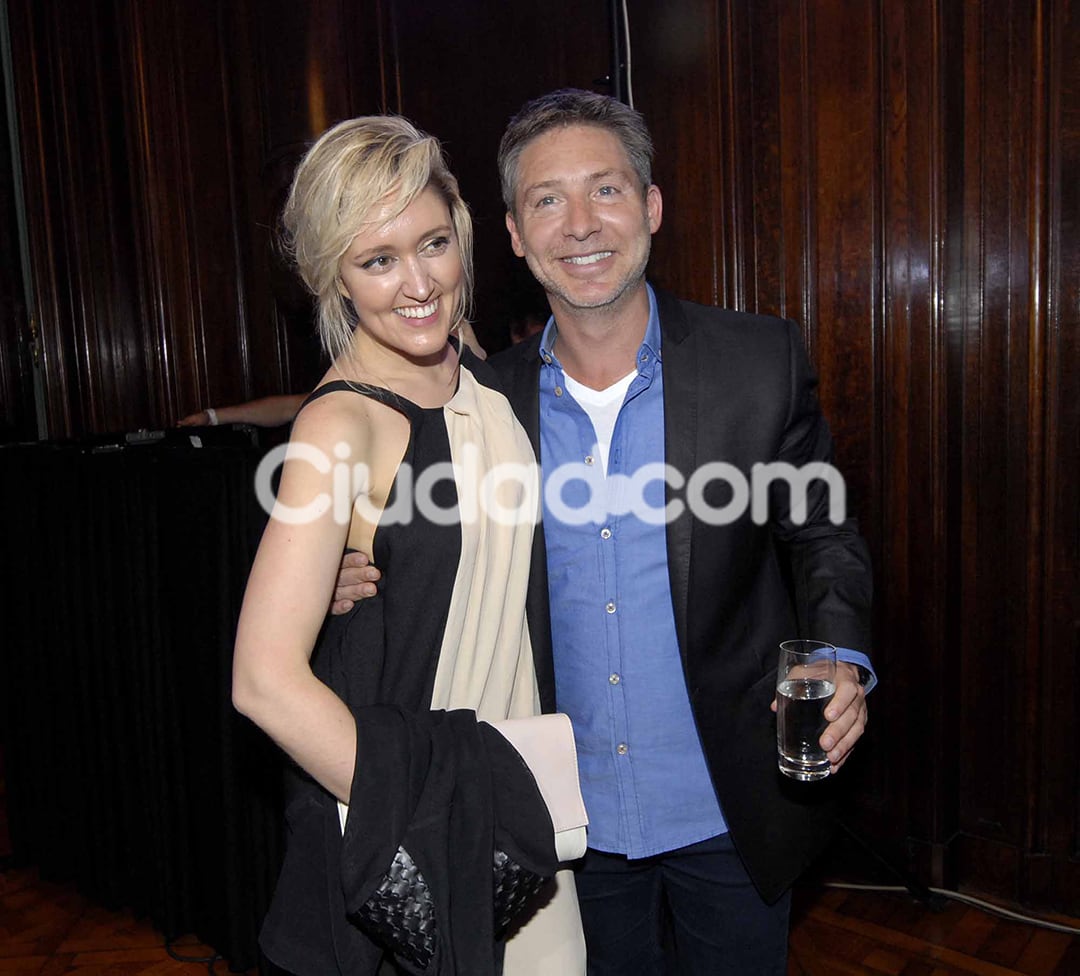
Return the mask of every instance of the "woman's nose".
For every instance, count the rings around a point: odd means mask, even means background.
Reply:
[[[429,270],[418,257],[407,261],[403,290],[407,297],[423,300],[432,292],[432,280]]]

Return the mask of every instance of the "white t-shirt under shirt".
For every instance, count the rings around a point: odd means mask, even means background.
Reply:
[[[637,373],[636,369],[603,390],[594,390],[576,381],[564,372],[564,380],[566,389],[589,417],[596,435],[598,452],[600,456],[603,471],[606,476],[610,445],[616,421],[627,391]]]

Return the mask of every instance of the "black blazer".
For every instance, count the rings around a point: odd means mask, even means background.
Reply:
[[[808,488],[808,516],[802,526],[793,523],[786,491],[772,490],[767,523],[756,525],[749,511],[728,525],[711,525],[684,512],[667,526],[667,549],[672,603],[688,692],[713,783],[737,850],[764,899],[773,902],[820,852],[832,832],[834,783],[792,783],[777,771],[774,715],[771,711],[779,642],[794,637],[807,637],[870,652],[871,569],[867,549],[851,518],[836,526],[828,518],[828,491],[819,479]],[[832,462],[832,441],[816,397],[816,384],[796,326],[791,321],[701,306],[657,292],[662,338],[666,461],[688,477],[705,463],[720,461],[736,466],[749,481],[756,463],[783,461],[798,467],[812,461]],[[540,335],[490,359],[540,458],[538,384]],[[543,707],[555,708],[544,538],[541,530],[535,536],[528,613]],[[726,482],[714,479],[704,487],[704,500],[716,509],[732,497]],[[668,501],[687,494],[668,485]]]

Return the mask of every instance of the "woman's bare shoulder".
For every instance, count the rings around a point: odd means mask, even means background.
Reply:
[[[409,423],[403,414],[377,399],[364,393],[360,384],[352,384],[328,392],[307,403],[299,413],[294,424],[291,440],[311,444],[323,450],[333,451],[341,442],[348,446],[353,457],[363,457],[388,440],[395,442],[408,437]]]

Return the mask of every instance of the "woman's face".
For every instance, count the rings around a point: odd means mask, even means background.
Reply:
[[[361,356],[394,354],[418,361],[443,353],[464,283],[462,260],[447,205],[437,191],[429,186],[397,216],[389,219],[395,208],[390,204],[378,209],[369,224],[354,238],[340,263],[340,292],[352,301],[358,320],[353,349]]]

